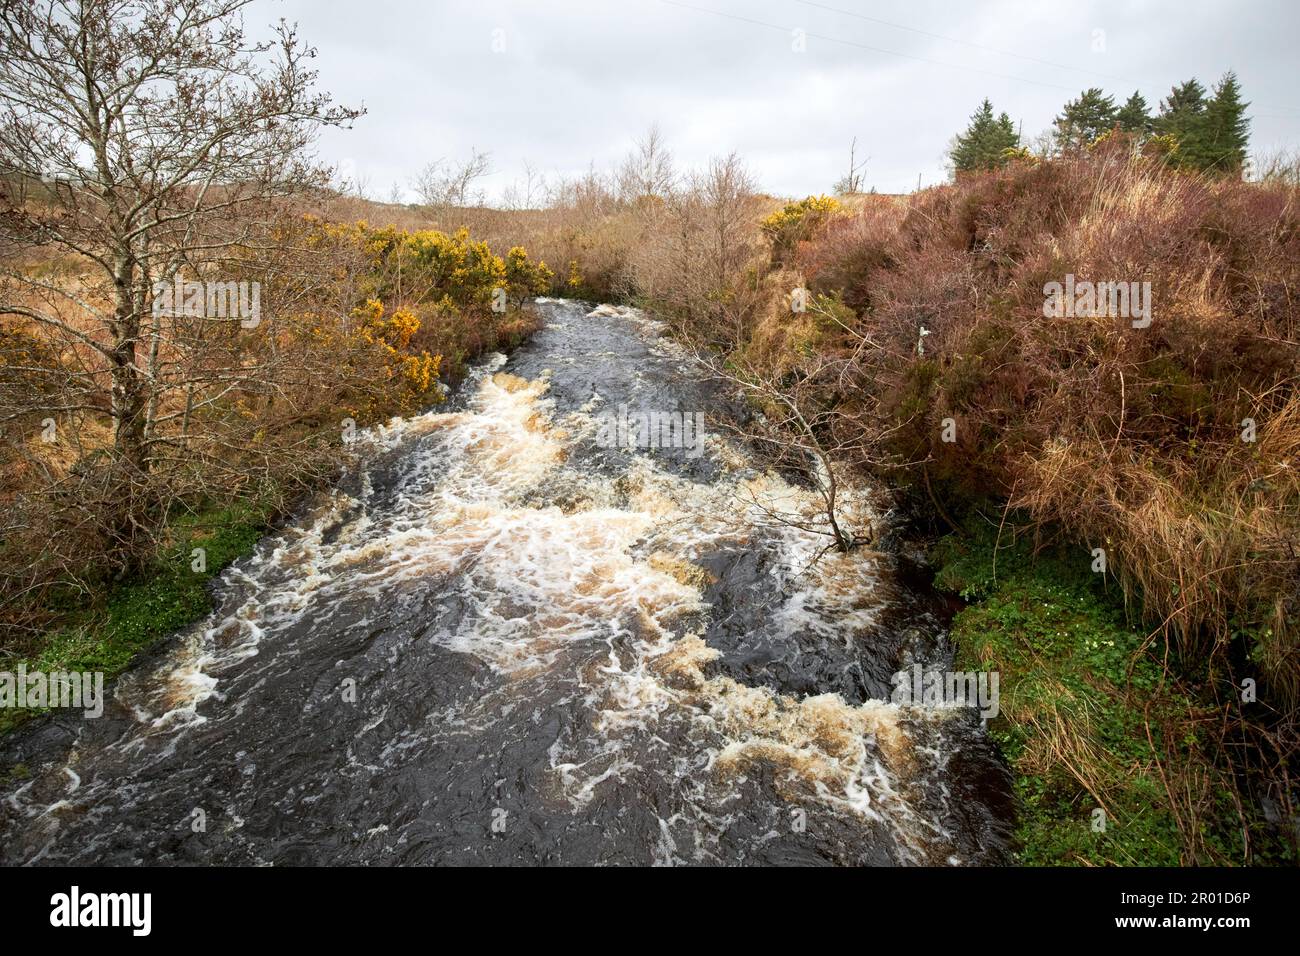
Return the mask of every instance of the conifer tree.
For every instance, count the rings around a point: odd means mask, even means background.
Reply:
[[[1057,147],[1065,152],[1083,148],[1113,127],[1117,120],[1117,110],[1112,97],[1108,96],[1099,88],[1086,89],[1076,100],[1068,102],[1055,121]]]
[[[1154,122],[1156,133],[1172,136],[1179,146],[1176,161],[1179,165],[1199,169],[1197,157],[1199,153],[1205,119],[1205,88],[1193,78],[1173,88],[1170,94],[1160,103],[1160,114]]]
[[[1115,121],[1121,130],[1134,134],[1142,138],[1151,132],[1152,120],[1147,102],[1139,91],[1135,91],[1124,104],[1115,114]]]
[[[949,154],[955,171],[959,173],[997,168],[1007,162],[1006,151],[1017,146],[1019,137],[1009,116],[1004,112],[995,117],[991,102],[986,98],[972,117],[966,131],[956,137]]]
[[[1228,71],[1216,86],[1213,96],[1207,104],[1201,131],[1202,135],[1195,158],[1200,169],[1239,177],[1245,167],[1249,137],[1249,119],[1244,115],[1248,104],[1242,100],[1240,84],[1234,72]]]

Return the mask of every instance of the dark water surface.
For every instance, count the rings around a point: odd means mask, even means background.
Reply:
[[[220,577],[216,612],[119,680],[100,720],[66,713],[33,722],[0,743],[0,770],[25,762],[31,776],[0,786],[0,862],[299,864],[1002,863],[1009,806],[1005,773],[971,712],[890,705],[889,674],[916,661],[947,667],[941,605],[900,573],[895,558],[869,551],[810,564],[826,539],[772,519],[772,511],[815,515],[815,498],[772,474],[749,452],[711,432],[702,456],[677,448],[630,450],[602,447],[598,417],[619,408],[715,412],[717,395],[647,320],[635,312],[543,301],[547,326],[512,357],[487,363],[450,404],[366,436],[358,471]],[[870,520],[870,500],[849,496],[849,524]]]

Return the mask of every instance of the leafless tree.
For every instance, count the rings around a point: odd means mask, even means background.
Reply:
[[[644,202],[649,199],[663,199],[672,191],[676,180],[671,153],[665,147],[662,134],[657,124],[650,126],[644,136],[636,141],[634,149],[619,168],[616,177],[618,194],[622,201],[630,203]]]
[[[104,409],[111,418],[117,457],[138,472],[148,471],[161,385],[158,364],[167,330],[153,306],[155,283],[212,263],[253,242],[270,202],[325,183],[325,173],[311,163],[306,150],[322,125],[347,125],[359,114],[314,91],[316,75],[308,66],[314,54],[282,20],[270,41],[253,41],[246,35],[241,13],[248,0],[5,0],[0,25],[0,242],[57,249],[87,266],[77,283],[56,283],[10,264],[0,275],[0,314],[27,319],[80,349],[86,388],[76,403],[97,407],[104,369],[109,386]],[[18,203],[12,182],[41,180],[49,193],[44,202]]]
[[[356,171],[347,185],[345,193],[365,202],[371,201],[372,195],[372,178],[369,173]]]
[[[615,188],[610,176],[599,171],[592,163],[586,172],[579,176],[567,178],[556,178],[548,184],[546,189],[547,205],[553,209],[566,213],[574,223],[591,222],[614,212],[618,206]]]
[[[704,170],[691,173],[665,198],[663,210],[655,215],[628,256],[632,283],[642,294],[669,312],[692,319],[697,329],[705,329],[712,341],[740,341],[743,328],[760,299],[755,266],[765,253],[756,225],[760,210],[753,181],[735,154],[712,160]]]
[[[521,212],[536,209],[541,203],[546,191],[546,178],[530,163],[526,161],[523,164],[523,176],[505,189],[502,197],[504,209],[514,212]]]
[[[294,205],[329,178],[310,158],[310,145],[322,125],[348,125],[358,115],[316,92],[311,51],[283,21],[264,42],[246,35],[242,14],[248,0],[0,0],[0,351],[0,421],[6,475],[25,474],[21,493],[0,519],[9,554],[33,557],[29,567],[7,560],[0,588],[8,597],[77,575],[77,566],[103,557],[117,574],[147,552],[155,527],[176,501],[237,486],[225,461],[244,454],[266,423],[254,410],[258,395],[293,387],[310,372],[300,350],[267,329],[246,327],[229,314],[214,322],[207,293],[196,310],[163,300],[178,280],[227,293],[241,281],[263,289],[268,318],[302,280],[258,265]],[[30,423],[45,422],[58,441],[31,445]],[[193,430],[203,420],[241,423],[239,428],[210,428],[200,442]],[[38,546],[44,528],[55,530],[40,549],[18,547],[19,537]],[[254,453],[284,453],[273,437]]]
[[[745,423],[733,422],[729,426],[744,439],[757,443],[777,467],[788,467],[804,476],[821,500],[821,520],[813,521],[794,513],[770,513],[773,519],[830,537],[830,547],[843,553],[874,541],[874,531],[869,522],[854,528],[846,525],[843,510],[844,475],[887,465],[879,455],[876,436],[891,433],[872,420],[871,410],[845,400],[845,396],[864,394],[856,377],[862,375],[861,355],[878,349],[878,345],[845,324],[839,316],[815,299],[795,299],[829,326],[837,326],[848,346],[808,355],[791,368],[777,368],[748,361],[740,350],[722,354],[688,331],[678,336],[701,369],[742,396],[754,413]]]
[[[850,195],[862,192],[863,180],[862,171],[870,160],[870,156],[860,162],[856,162],[856,137],[851,141],[849,166],[846,175],[835,183],[833,188],[836,193],[842,195]]]
[[[472,149],[470,158],[458,164],[442,159],[435,160],[425,165],[410,182],[424,205],[430,207],[440,227],[449,228],[449,216],[453,210],[483,202],[483,194],[473,188],[476,182],[491,172],[489,153]]]

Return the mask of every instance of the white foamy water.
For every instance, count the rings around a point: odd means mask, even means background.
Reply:
[[[357,481],[324,497],[300,522],[224,575],[231,598],[153,668],[122,680],[117,695],[139,727],[103,747],[130,756],[132,773],[178,760],[185,734],[231,734],[283,680],[289,654],[326,634],[391,634],[386,667],[400,672],[412,641],[471,658],[488,671],[480,692],[397,729],[388,700],[348,738],[339,772],[349,777],[389,772],[458,741],[490,735],[523,715],[539,726],[553,710],[566,720],[540,754],[545,812],[580,819],[594,808],[663,791],[652,853],[657,862],[728,861],[727,834],[760,784],[773,794],[772,827],[787,827],[791,808],[829,815],[843,828],[864,827],[891,840],[895,860],[961,863],[941,818],[948,791],[930,779],[947,759],[940,738],[945,715],[873,700],[852,704],[837,693],[797,693],[744,679],[707,640],[716,612],[710,556],[762,551],[762,579],[750,583],[741,612],[770,641],[791,634],[847,649],[874,638],[884,606],[880,560],[872,551],[826,555],[817,495],[791,485],[724,438],[709,434],[710,481],[683,474],[651,454],[632,454],[616,470],[592,467],[590,452],[603,399],[596,391],[558,411],[547,372],[525,377],[505,372],[499,356],[465,386],[472,391],[465,407],[394,421],[363,436]],[[357,832],[397,853],[406,837],[396,821],[372,822]],[[848,491],[840,520],[859,529],[876,519],[867,496]],[[383,624],[433,596],[441,603],[411,631]],[[28,814],[53,810],[25,787],[10,795],[10,805]],[[603,306],[586,321],[625,320],[638,329],[648,322],[636,313]],[[115,784],[111,775],[76,780],[80,800]],[[654,354],[679,363],[670,345],[658,342]],[[237,839],[249,840],[241,808]],[[293,708],[310,717],[321,704]],[[256,752],[236,757],[255,768]]]

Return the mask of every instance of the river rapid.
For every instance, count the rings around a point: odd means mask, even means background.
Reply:
[[[485,361],[447,403],[361,436],[357,467],[216,580],[216,610],[114,682],[102,718],[69,711],[32,721],[0,742],[0,772],[21,762],[28,771],[0,785],[0,862],[7,864],[985,864],[1007,862],[1010,803],[1007,773],[973,710],[890,704],[891,674],[915,664],[950,669],[943,605],[894,547],[822,556],[827,538],[795,525],[817,522],[817,497],[714,424],[733,409],[651,320],[633,310],[542,299],[543,329],[515,353]],[[621,408],[705,414],[705,441],[697,448],[613,448],[602,429]],[[846,493],[845,522],[890,534],[878,500],[863,488]]]

